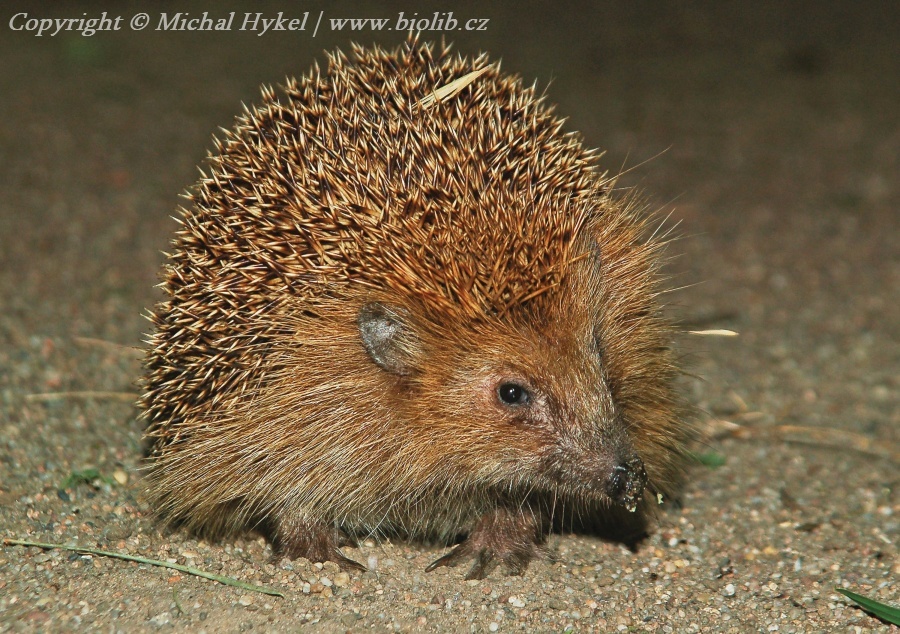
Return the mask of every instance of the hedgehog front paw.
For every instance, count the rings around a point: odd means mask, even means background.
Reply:
[[[530,512],[500,508],[483,516],[465,540],[446,555],[434,561],[426,569],[426,573],[442,566],[455,566],[467,559],[474,558],[475,562],[464,579],[483,579],[499,560],[510,575],[522,575],[533,557],[540,556],[545,537],[540,520]]]
[[[359,563],[344,556],[338,547],[353,544],[341,531],[327,527],[320,523],[295,519],[287,521],[283,520],[278,523],[275,533],[275,549],[278,555],[287,557],[291,559],[305,558],[312,562],[321,562],[330,561],[334,562],[344,571],[367,571],[366,567]]]

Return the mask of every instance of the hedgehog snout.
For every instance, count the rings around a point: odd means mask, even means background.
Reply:
[[[593,435],[562,433],[543,465],[543,474],[565,487],[572,487],[577,490],[588,491],[615,505],[620,505],[632,512],[636,511],[649,480],[644,462],[636,451],[627,435],[620,430],[607,430]]]
[[[635,511],[647,484],[647,474],[642,460],[635,456],[614,466],[605,483],[605,493],[612,501],[621,505],[631,512]]]

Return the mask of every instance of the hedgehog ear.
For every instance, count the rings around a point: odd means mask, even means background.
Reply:
[[[357,320],[358,327],[363,344],[371,359],[385,371],[402,376],[411,374],[414,369],[413,360],[417,343],[417,337],[407,318],[409,314],[405,309],[387,306],[377,302],[364,304],[360,310]]]

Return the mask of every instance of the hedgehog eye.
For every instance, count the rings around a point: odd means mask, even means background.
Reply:
[[[498,387],[497,392],[498,397],[503,404],[513,406],[519,406],[527,404],[530,399],[529,392],[522,386],[516,383],[510,382],[504,382]]]

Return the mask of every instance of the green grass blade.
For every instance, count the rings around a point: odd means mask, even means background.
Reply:
[[[2,538],[3,544],[16,545],[46,549],[58,549],[81,553],[108,557],[176,570],[183,573],[208,579],[226,585],[282,598],[285,596],[282,592],[272,589],[247,583],[231,578],[206,572],[199,569],[187,566],[120,553],[76,546],[37,542],[7,538]]]
[[[68,489],[83,483],[86,484],[91,484],[94,480],[99,479],[112,486],[116,484],[115,480],[100,473],[98,469],[94,468],[91,468],[79,471],[74,471],[58,486],[62,490]]]
[[[875,616],[894,625],[900,625],[900,608],[893,607],[863,596],[842,588],[836,588],[836,591],[846,596],[858,604],[865,610]]]
[[[727,460],[725,456],[713,451],[698,453],[692,453],[691,457],[698,463],[711,468],[717,468],[723,466]]]

